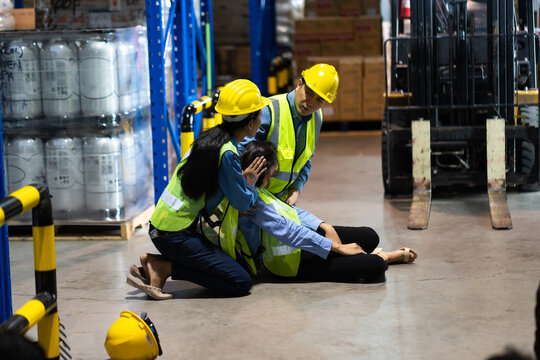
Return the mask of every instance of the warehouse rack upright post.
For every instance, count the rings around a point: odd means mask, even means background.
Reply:
[[[180,148],[182,111],[184,107],[204,95],[210,95],[214,86],[212,12],[212,0],[205,0],[200,2],[199,21],[192,1],[176,1],[172,1],[167,20],[163,18],[163,3],[159,1],[147,1],[147,25],[150,73],[151,103],[154,173],[154,190],[156,203],[168,182],[169,172],[168,159],[167,132],[168,130],[179,162],[181,157]],[[171,99],[174,116],[170,119],[167,103],[167,89],[165,85],[166,71],[165,65],[169,40],[171,52],[173,95]],[[196,135],[200,132],[202,124],[201,113],[195,119],[194,130]],[[198,91],[197,63],[201,74],[200,95]]]
[[[249,0],[250,39],[251,53],[251,79],[260,89],[263,94],[268,94],[268,80],[269,68],[272,61],[276,56],[277,52],[276,37],[276,17],[275,0],[260,1],[258,0]]]

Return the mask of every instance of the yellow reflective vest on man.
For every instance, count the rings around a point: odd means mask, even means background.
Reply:
[[[277,148],[277,155],[279,165],[276,174],[272,177],[268,186],[268,190],[282,199],[286,199],[288,195],[288,188],[293,181],[297,178],[300,171],[312,156],[314,152],[317,134],[322,126],[322,111],[318,110],[313,114],[311,119],[306,123],[306,136],[305,147],[295,161],[295,154],[297,145],[294,126],[289,103],[287,99],[287,93],[271,97],[272,103],[269,107],[272,119],[266,140],[272,142]]]

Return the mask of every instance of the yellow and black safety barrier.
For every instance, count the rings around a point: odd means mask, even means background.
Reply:
[[[47,359],[59,359],[60,353],[60,328],[57,309],[57,294],[54,228],[50,196],[47,188],[30,185],[13,192],[0,202],[0,226],[4,225],[7,221],[27,211],[32,209],[32,223],[33,229],[36,296],[16,311],[14,315],[0,325],[0,331],[12,331],[23,334],[37,323],[38,327],[38,343],[44,351]]]
[[[269,67],[268,76],[268,80],[267,84],[268,94],[270,96],[280,93],[287,92],[292,84],[293,79],[292,74],[292,53],[286,52],[279,56],[275,57],[271,62]]]
[[[204,110],[203,114],[202,129],[204,131],[221,123],[221,116],[215,112],[214,108],[219,96],[219,90],[217,90],[212,97],[204,96],[200,99],[192,102],[183,109],[181,129],[181,149],[182,157],[185,155],[191,146],[194,140],[194,116]]]

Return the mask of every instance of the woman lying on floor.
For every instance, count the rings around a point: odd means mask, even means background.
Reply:
[[[262,264],[275,275],[282,277],[310,281],[375,282],[384,281],[387,264],[398,263],[411,263],[418,257],[414,250],[405,247],[388,253],[377,247],[379,240],[377,233],[369,227],[354,227],[332,226],[319,220],[318,234],[301,225],[296,211],[305,211],[291,207],[264,189],[276,167],[277,161],[276,150],[273,144],[267,142],[253,141],[245,149],[240,159],[243,168],[247,167],[256,157],[265,157],[267,170],[261,174],[257,183],[259,196],[253,212],[240,214],[238,225],[239,230],[237,240],[236,259],[252,277],[256,275]],[[170,262],[161,256],[145,253],[141,258],[142,267],[131,266],[130,273],[145,283],[150,282],[146,275],[150,272],[150,277],[162,286],[170,275]]]
[[[240,158],[242,167],[247,167],[252,159],[263,156],[267,162],[267,170],[260,175],[256,185],[259,189],[259,196],[254,214],[241,214],[239,218],[239,239],[245,238],[249,254],[258,254],[262,252],[262,264],[275,275],[286,277],[294,277],[301,280],[314,281],[373,282],[384,281],[387,264],[396,263],[412,263],[417,255],[413,249],[405,248],[390,252],[386,252],[377,247],[379,240],[377,233],[370,227],[357,227],[333,226],[324,222],[308,212],[299,208],[291,207],[264,189],[276,168],[277,159],[275,146],[270,142],[253,141],[247,145]],[[302,220],[310,224],[310,228],[317,228],[317,234],[300,224],[298,213],[302,213]],[[249,264],[249,256],[240,257]],[[351,247],[346,251],[340,251],[340,247]]]

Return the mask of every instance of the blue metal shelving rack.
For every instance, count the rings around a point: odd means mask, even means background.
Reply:
[[[151,114],[153,145],[154,177],[154,190],[156,203],[168,182],[167,130],[170,134],[178,160],[180,157],[180,140],[182,111],[185,106],[214,88],[213,51],[212,46],[205,46],[204,39],[212,45],[213,41],[212,26],[206,26],[207,23],[212,24],[212,0],[203,0],[200,4],[200,9],[195,9],[192,0],[172,0],[168,18],[164,22],[162,17],[163,11],[162,1],[146,1],[147,25],[149,55],[151,98]],[[165,58],[168,41],[171,41],[171,57],[173,81],[173,100],[174,117],[170,119],[166,100],[165,73]],[[195,120],[195,136],[200,132],[202,120],[199,115]],[[197,64],[199,64],[201,79],[200,94],[197,79]],[[196,11],[199,11],[201,22],[197,22]],[[207,54],[206,48],[210,49]]]
[[[263,94],[268,94],[268,68],[273,58],[277,56],[276,31],[276,17],[275,0],[249,0],[250,43],[251,51],[252,80],[260,89]]]

